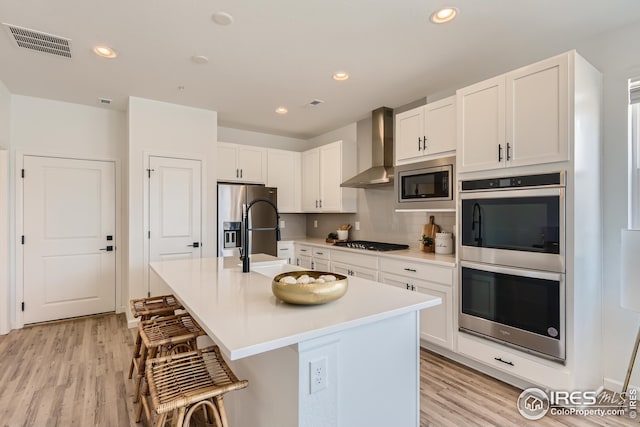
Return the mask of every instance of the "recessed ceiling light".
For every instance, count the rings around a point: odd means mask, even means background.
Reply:
[[[233,23],[233,19],[234,20],[232,15],[226,12],[220,12],[222,11],[218,12],[215,12],[212,16],[212,20],[219,25],[223,26],[227,26]]]
[[[277,114],[284,115],[288,113],[288,112],[287,108],[280,106],[282,107],[278,107],[275,111]]]
[[[350,76],[349,75],[347,72],[343,71],[338,71],[333,74],[333,79],[337,81],[341,81],[348,80]]]
[[[439,24],[448,22],[454,19],[459,11],[453,7],[443,7],[438,10],[431,15],[430,20],[434,23]]]
[[[206,56],[200,55],[195,55],[191,58],[194,63],[199,64],[206,64],[210,61],[209,60]]]
[[[102,57],[109,58],[113,58],[117,57],[117,53],[111,48],[107,46],[95,46],[93,50],[95,54],[96,54]]]

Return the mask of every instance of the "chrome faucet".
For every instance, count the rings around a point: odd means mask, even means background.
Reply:
[[[280,215],[276,205],[270,200],[262,198],[257,198],[248,203],[243,210],[243,242],[240,259],[242,260],[243,272],[250,272],[249,231],[269,231],[276,230],[276,240],[280,242],[281,238],[279,223]],[[263,228],[249,228],[249,212],[252,206],[260,202],[264,202],[269,204],[272,207],[276,214],[276,223],[275,227]]]

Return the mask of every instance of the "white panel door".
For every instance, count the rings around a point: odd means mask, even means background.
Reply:
[[[338,141],[327,145],[321,146],[319,150],[320,184],[320,195],[319,206],[321,211],[338,211],[342,210],[342,189],[340,185],[342,181],[342,161],[355,161],[355,159],[342,159],[342,142]]]
[[[421,106],[396,115],[396,134],[395,157],[396,161],[408,160],[422,157],[424,154],[422,145],[425,134],[425,107]]]
[[[457,164],[458,172],[466,172],[493,169],[504,167],[505,154],[506,150],[505,141],[505,77],[503,75],[470,86],[457,91],[457,157]]]
[[[175,259],[196,258],[201,257],[201,187],[201,162],[196,160],[171,158],[151,156],[149,160],[149,166],[151,171],[149,179],[149,221],[150,261],[155,261]],[[149,288],[149,294],[154,295],[166,293],[167,289],[161,287],[160,283],[150,281]]]
[[[115,311],[115,164],[111,162],[28,156],[24,156],[25,176],[23,180],[24,252],[24,324],[112,311]]]

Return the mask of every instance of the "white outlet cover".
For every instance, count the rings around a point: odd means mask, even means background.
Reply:
[[[326,388],[327,388],[328,362],[327,357],[321,357],[321,358],[313,360],[309,362],[309,371],[310,389],[309,388],[310,395],[316,393]]]
[[[280,223],[279,227],[282,229],[286,228],[285,227],[285,220],[281,220]]]
[[[318,226],[318,221],[316,220],[314,220],[314,228],[317,228]]]
[[[360,230],[360,223],[359,221],[355,221],[355,229],[356,231]]]

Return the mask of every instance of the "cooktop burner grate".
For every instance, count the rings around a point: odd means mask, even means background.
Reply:
[[[341,242],[337,242],[333,245],[344,247],[367,250],[376,251],[388,251],[408,249],[410,246],[403,244],[387,243],[362,240],[353,240],[355,241]]]

